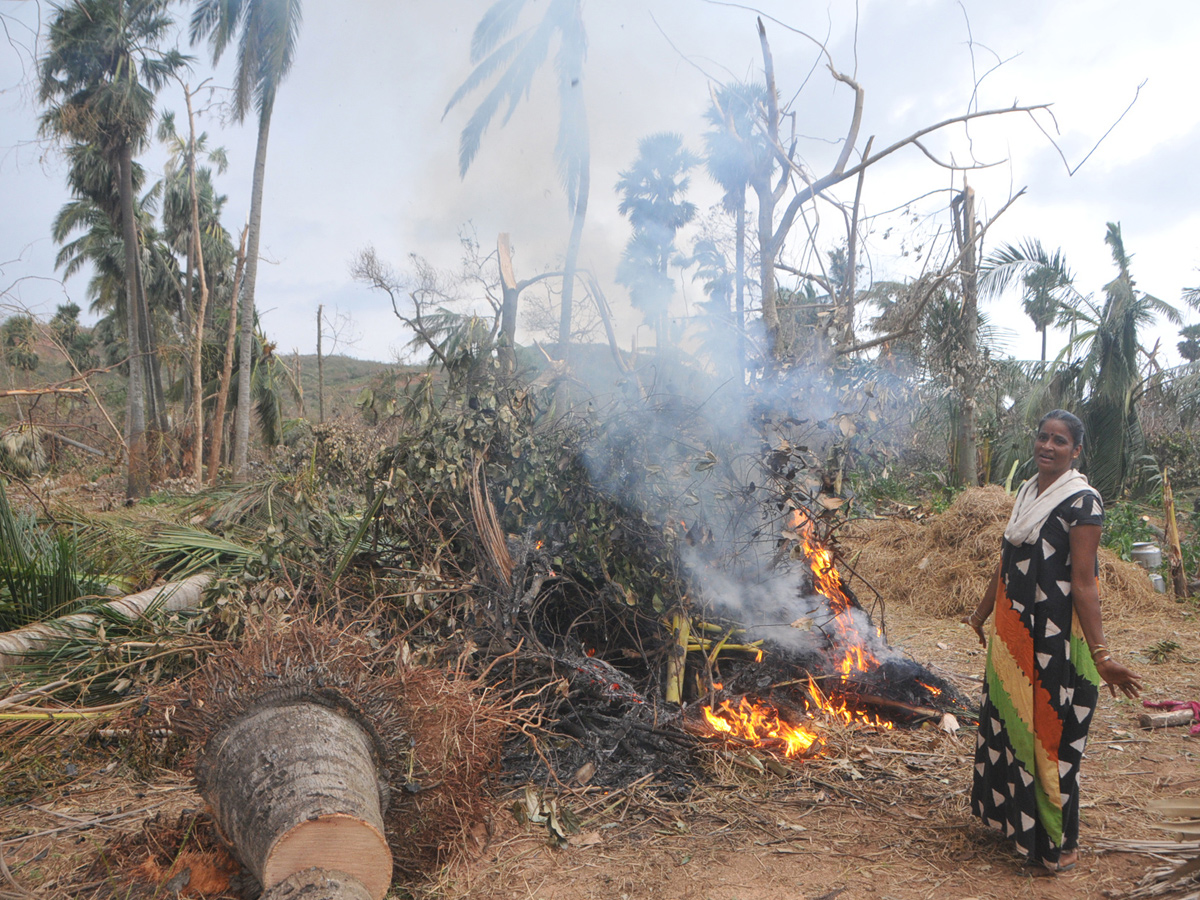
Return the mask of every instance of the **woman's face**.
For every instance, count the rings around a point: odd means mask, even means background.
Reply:
[[[1035,459],[1039,474],[1056,478],[1068,470],[1080,453],[1081,447],[1075,445],[1068,427],[1062,420],[1048,419],[1041,426],[1035,440]]]

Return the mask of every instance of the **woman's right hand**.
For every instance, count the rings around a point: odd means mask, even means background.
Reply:
[[[982,623],[978,622],[972,613],[961,619],[961,623],[970,626],[976,633],[980,642],[981,647],[986,649],[987,642]]]
[[[1111,695],[1116,698],[1118,688],[1129,698],[1134,699],[1140,696],[1142,686],[1141,677],[1125,666],[1115,661],[1110,655],[1096,663],[1097,670],[1104,682],[1108,685]]]

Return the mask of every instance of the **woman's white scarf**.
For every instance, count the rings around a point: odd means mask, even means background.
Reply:
[[[1067,498],[1081,491],[1089,491],[1099,497],[1099,492],[1090,486],[1086,477],[1076,469],[1069,469],[1039,495],[1037,491],[1037,475],[1029,479],[1019,489],[1011,516],[1004,532],[1004,539],[1014,545],[1035,543],[1042,528],[1054,510]]]

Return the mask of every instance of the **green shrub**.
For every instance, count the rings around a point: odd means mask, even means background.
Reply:
[[[1137,505],[1123,501],[1118,501],[1105,510],[1105,524],[1102,541],[1104,546],[1116,552],[1123,560],[1130,561],[1133,544],[1141,542],[1154,541],[1157,537]]]

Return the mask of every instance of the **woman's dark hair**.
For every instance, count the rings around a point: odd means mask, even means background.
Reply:
[[[1076,416],[1068,411],[1061,409],[1055,409],[1045,414],[1039,422],[1038,427],[1039,433],[1047,420],[1057,420],[1065,424],[1071,436],[1074,448],[1083,445],[1085,433],[1083,422]]]

